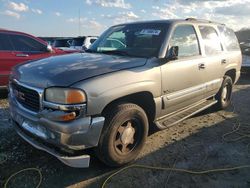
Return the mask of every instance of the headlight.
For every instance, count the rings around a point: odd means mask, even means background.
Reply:
[[[61,88],[53,87],[45,90],[45,100],[49,102],[61,104],[78,104],[86,102],[86,97],[85,93],[81,90],[72,88]]]

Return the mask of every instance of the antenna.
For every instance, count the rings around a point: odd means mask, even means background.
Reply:
[[[80,11],[80,7],[78,13],[79,13],[78,17],[79,15],[79,37],[81,34],[81,24]]]

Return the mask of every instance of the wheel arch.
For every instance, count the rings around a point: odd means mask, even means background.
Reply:
[[[115,105],[123,103],[133,103],[139,106],[144,110],[147,115],[149,122],[153,122],[155,118],[156,111],[156,107],[152,93],[148,91],[141,91],[143,92],[139,92],[135,93],[120,97],[116,99],[115,99],[106,105],[102,111],[101,115],[102,114],[103,115],[112,109]]]
[[[232,80],[234,84],[236,80],[236,69],[229,69],[231,70],[227,70],[225,74],[225,76],[229,76]]]

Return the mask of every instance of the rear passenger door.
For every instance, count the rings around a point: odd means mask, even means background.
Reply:
[[[163,108],[162,115],[170,113],[188,106],[203,99],[204,97],[204,93],[206,88],[204,84],[203,77],[204,71],[201,67],[203,63],[201,53],[197,36],[195,29],[192,25],[179,25],[173,30],[169,44],[168,50],[169,49],[174,46],[178,46],[179,49],[178,58],[177,60],[166,61],[161,67],[162,73],[162,92]]]
[[[226,54],[224,53],[222,44],[216,28],[210,25],[199,25],[198,27],[201,35],[202,41],[202,46],[204,54],[204,72],[203,70],[204,77],[204,81],[206,84],[206,88],[205,97],[207,98],[217,93],[221,86],[224,72],[223,71],[223,65],[229,60],[227,59],[226,58]]]

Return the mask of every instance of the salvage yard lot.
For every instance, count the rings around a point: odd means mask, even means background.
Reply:
[[[249,136],[250,132],[250,75],[243,75],[234,89],[233,100],[233,105],[226,111],[222,111],[216,112],[211,108],[177,125],[162,131],[154,131],[152,130],[142,153],[136,163],[137,164],[149,165],[163,167],[171,167],[198,170],[203,170],[230,167],[242,165],[250,165],[250,140]],[[8,105],[6,97],[6,92],[1,92],[0,107],[0,187],[3,187],[7,179],[14,173],[26,168],[37,168],[41,170],[42,176],[42,182],[40,187],[100,187],[109,174],[118,169],[108,167],[104,165],[92,156],[90,168],[84,169],[79,169],[67,167],[58,160],[45,152],[37,150],[21,139],[15,132],[13,128],[8,121],[9,118]],[[227,172],[213,173],[202,175],[196,175],[173,172],[174,171],[164,171],[137,169],[129,169],[117,175],[108,182],[107,187],[214,187],[250,187],[250,168]],[[25,172],[13,178],[8,185],[11,187],[34,187],[39,181],[39,177],[36,173],[30,172]],[[236,128],[240,130],[231,134],[227,134]],[[248,137],[237,139],[243,134],[248,134]],[[7,160],[3,160],[3,156],[7,156]],[[91,149],[88,153],[94,153]]]

